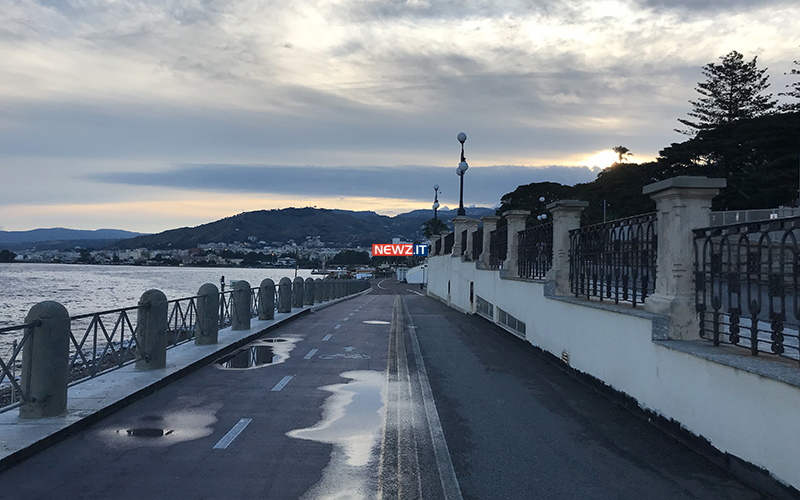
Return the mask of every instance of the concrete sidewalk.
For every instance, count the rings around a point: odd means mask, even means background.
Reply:
[[[296,309],[289,313],[276,313],[274,320],[263,321],[253,318],[250,329],[234,331],[229,327],[219,331],[218,343],[213,345],[196,345],[191,341],[167,350],[167,366],[162,369],[147,371],[136,370],[133,363],[94,378],[86,379],[68,388],[67,413],[59,417],[35,419],[19,419],[17,408],[0,413],[0,471],[7,469],[18,462],[119,409],[198,369],[262,336],[281,325],[298,317],[332,305],[370,292],[371,288],[362,292],[319,304]]]

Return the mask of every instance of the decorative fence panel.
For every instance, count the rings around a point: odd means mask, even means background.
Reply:
[[[616,303],[628,302],[635,306],[644,302],[645,298],[654,291],[656,275],[657,237],[657,216],[656,212],[589,226],[570,231],[570,282],[571,292],[577,297],[595,298],[601,300],[612,300]]]
[[[442,246],[442,240],[440,237],[435,243],[435,252],[434,250],[435,255],[439,255],[441,254]]]
[[[797,244],[800,239],[800,216],[782,219],[769,220],[698,229],[694,230],[696,307],[700,321],[700,337],[710,340],[716,345],[728,344],[748,349],[752,355],[767,353],[800,361],[799,333],[800,329],[800,249]]]
[[[552,267],[553,253],[553,222],[543,224],[518,232],[518,267],[520,277],[531,279],[544,279],[546,273]]]
[[[473,234],[472,239],[472,256],[473,260],[478,261],[483,251],[483,228],[478,228]]]
[[[468,231],[467,229],[466,229],[462,231],[461,236],[461,255],[465,255],[467,247]]]
[[[492,269],[500,269],[506,259],[507,253],[508,226],[502,226],[490,232],[490,252],[489,267]]]
[[[447,234],[444,239],[444,254],[450,254],[454,245],[455,237],[455,233],[450,232],[452,233]]]

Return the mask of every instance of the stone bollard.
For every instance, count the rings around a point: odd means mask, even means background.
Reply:
[[[454,226],[454,241],[451,253],[451,257],[457,257],[461,258],[464,252],[465,241],[463,241],[463,232],[466,228],[466,222],[470,219],[465,216],[457,216],[452,219]]]
[[[166,368],[166,336],[168,312],[167,298],[164,293],[159,290],[154,289],[144,292],[139,301],[136,346],[136,369],[145,371]]]
[[[315,279],[315,285],[314,287],[315,293],[314,301],[317,305],[323,301],[323,297],[324,289],[323,280],[319,278]]]
[[[341,279],[337,279],[335,285],[335,298],[337,299],[342,298],[344,294],[343,289],[343,283],[345,281]]]
[[[259,320],[270,320],[274,319],[275,305],[275,282],[271,279],[267,278],[261,281],[259,289],[260,297],[258,315]]]
[[[475,219],[468,219],[465,221],[465,225],[467,232],[467,237],[465,247],[462,252],[463,258],[462,260],[469,261],[474,261],[480,256],[473,255],[473,240],[476,232],[478,228],[480,222]]]
[[[313,305],[315,298],[315,282],[313,278],[309,277],[305,279],[304,292],[304,305]]]
[[[219,291],[215,284],[207,283],[200,287],[198,292],[197,309],[197,319],[195,335],[195,345],[207,345],[218,343],[219,320]]]
[[[231,312],[231,330],[249,330],[251,321],[251,286],[246,280],[238,280],[233,287],[233,309]]]
[[[279,282],[279,287],[280,293],[279,297],[278,310],[279,313],[287,313],[291,312],[292,304],[292,283],[291,279],[287,277],[283,277]]]
[[[547,205],[547,210],[551,212],[553,220],[553,258],[551,268],[546,274],[546,280],[554,283],[555,295],[566,296],[570,294],[569,270],[569,258],[570,242],[569,231],[580,227],[580,217],[584,209],[588,206],[588,202],[577,200],[560,200]]]
[[[333,280],[325,278],[327,279],[323,279],[323,301],[328,301],[332,299],[332,281]]]
[[[292,308],[302,308],[304,300],[304,279],[300,277],[296,277],[293,282],[292,299]]]
[[[440,235],[432,235],[430,239],[431,241],[431,246],[429,254],[430,257],[435,256],[440,254],[441,252],[441,245],[442,245],[441,241],[442,239]],[[438,241],[439,242],[440,248],[439,252],[437,253],[436,249],[436,245]]]
[[[28,400],[19,407],[19,418],[38,418],[59,416],[66,412],[67,404],[67,390],[69,371],[70,319],[66,308],[58,302],[46,301],[33,305],[25,319],[25,324],[33,323],[37,325],[25,332],[29,337],[23,346],[22,359],[21,388]]]

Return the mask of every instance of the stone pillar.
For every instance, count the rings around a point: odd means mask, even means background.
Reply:
[[[331,300],[330,299],[330,294],[331,280],[329,279],[322,279],[322,300],[323,302]]]
[[[655,292],[645,299],[645,311],[669,316],[669,338],[675,340],[699,340],[699,327],[695,303],[694,272],[695,261],[693,229],[708,226],[711,201],[726,184],[726,179],[688,176],[680,176],[645,186],[642,194],[648,194],[657,203],[658,231],[657,268]]]
[[[553,220],[553,260],[551,268],[546,274],[546,279],[555,283],[555,294],[565,296],[570,294],[569,271],[569,258],[570,244],[569,231],[580,228],[580,217],[584,209],[588,206],[588,202],[577,200],[560,200],[547,205],[547,210],[551,212]]]
[[[291,279],[287,277],[283,277],[279,282],[279,288],[280,292],[279,296],[278,313],[287,313],[291,312],[292,304],[292,283]]]
[[[259,320],[270,320],[274,319],[275,305],[275,284],[273,280],[268,277],[261,282],[259,289],[260,298],[258,314]]]
[[[207,283],[199,287],[197,303],[197,318],[194,343],[197,345],[209,345],[218,343],[219,319],[219,290],[215,284]]]
[[[519,240],[518,233],[525,229],[527,217],[530,215],[530,212],[525,210],[512,210],[504,213],[507,223],[508,228],[507,245],[507,256],[503,266],[508,272],[507,276],[511,278],[519,278],[519,264],[518,260],[519,254]]]
[[[314,302],[317,304],[322,303],[323,299],[324,289],[323,279],[317,278],[315,280],[315,284],[314,288],[315,292]]]
[[[251,319],[251,286],[246,280],[238,280],[233,287],[233,309],[231,312],[231,330],[249,330]]]
[[[454,242],[451,254],[451,257],[461,257],[464,250],[462,240],[462,233],[466,227],[466,222],[470,219],[465,216],[458,216],[454,218],[453,217],[452,221],[454,225]]]
[[[167,298],[163,292],[153,289],[143,293],[138,304],[136,350],[136,369],[144,371],[165,368],[166,364],[166,336],[168,312]]]
[[[483,251],[480,258],[481,267],[488,269],[490,262],[490,233],[495,230],[500,219],[500,216],[485,216],[480,219],[483,223]]]
[[[292,292],[292,308],[302,308],[304,299],[304,279],[298,276],[294,279],[293,283]]]
[[[58,416],[66,413],[67,403],[67,391],[69,371],[70,319],[66,308],[58,302],[46,301],[32,306],[25,319],[26,324],[33,323],[37,325],[26,331],[28,338],[23,346],[22,357],[21,388],[28,400],[19,406],[19,418],[38,418]]]
[[[441,247],[439,253],[436,252],[436,243],[441,241],[440,245],[443,244],[441,235],[432,235],[430,239],[431,241],[431,245],[430,256],[433,256],[440,255],[442,251]]]
[[[334,287],[335,287],[335,291],[334,295],[336,299],[342,298],[344,294],[343,291],[343,280],[338,278],[335,282]]]
[[[464,258],[463,260],[474,261],[477,256],[472,255],[473,251],[473,234],[477,229],[480,222],[476,219],[468,219],[465,223],[467,234],[466,247],[463,252]]]
[[[313,278],[309,277],[305,279],[304,292],[304,305],[313,305],[315,298],[315,282]]]

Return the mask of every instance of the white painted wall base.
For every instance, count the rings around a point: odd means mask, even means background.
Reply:
[[[559,358],[566,352],[571,366],[636,399],[641,407],[676,422],[690,432],[706,439],[716,448],[766,470],[781,483],[800,489],[800,435],[796,430],[800,412],[800,368],[768,360],[754,359],[734,348],[714,348],[722,357],[731,355],[731,363],[717,362],[690,352],[692,344],[679,341],[656,341],[658,328],[663,328],[664,318],[625,306],[609,307],[574,299],[545,296],[546,282],[501,279],[497,271],[475,269],[475,262],[463,262],[448,255],[428,258],[428,294],[461,312],[474,313],[477,296],[494,305],[494,321],[498,322],[498,307],[525,323],[525,340]],[[741,362],[771,365],[762,373],[785,369],[783,380],[733,366],[738,356],[748,356]],[[697,350],[707,349],[707,343],[697,344]]]

